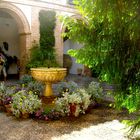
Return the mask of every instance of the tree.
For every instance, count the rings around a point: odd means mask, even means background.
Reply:
[[[130,1],[122,0],[74,0],[75,5],[78,10],[81,17],[77,19],[68,17],[63,17],[64,24],[69,31],[63,35],[66,36],[75,41],[80,43],[85,46],[80,49],[74,50],[70,50],[69,54],[77,59],[77,62],[81,63],[91,68],[95,68],[100,74],[99,78],[104,81],[118,85],[115,94],[116,104],[119,107],[125,107],[131,112],[138,111],[140,108],[140,47],[140,4],[139,0],[128,0]]]

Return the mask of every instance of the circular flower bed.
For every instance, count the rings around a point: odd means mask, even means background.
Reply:
[[[19,83],[15,85],[5,85],[4,83],[0,83],[0,100],[1,106],[5,106],[5,107],[7,111],[11,110],[10,111],[11,114],[18,118],[22,118],[31,117],[36,119],[47,120],[55,120],[65,116],[72,116],[77,117],[81,114],[85,114],[93,102],[101,97],[102,89],[99,84],[95,82],[91,82],[88,88],[87,89],[81,88],[80,89],[76,83],[72,81],[66,82],[60,82],[57,86],[57,94],[56,98],[51,98],[54,100],[46,101],[45,105],[42,97],[43,87],[44,87],[42,83],[35,81],[31,77],[26,75],[27,76],[23,77]],[[10,106],[9,108],[7,107],[6,106]]]

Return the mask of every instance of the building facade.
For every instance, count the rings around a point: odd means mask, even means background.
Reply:
[[[23,75],[25,72],[25,67],[26,63],[29,58],[29,51],[32,46],[33,41],[39,42],[40,35],[39,32],[39,14],[40,10],[53,10],[55,11],[57,16],[56,23],[55,32],[54,30],[55,38],[55,42],[56,58],[58,62],[62,67],[63,63],[63,54],[66,53],[63,47],[65,43],[63,42],[62,33],[65,30],[62,23],[59,20],[59,15],[77,16],[77,12],[75,9],[73,3],[72,5],[72,0],[68,1],[69,0],[1,0],[0,3],[0,45],[3,49],[3,43],[5,42],[8,44],[9,48],[6,52],[7,54],[11,56],[15,56],[18,58],[20,67],[20,75]],[[9,69],[9,73],[13,74],[17,73],[17,67],[14,65]]]

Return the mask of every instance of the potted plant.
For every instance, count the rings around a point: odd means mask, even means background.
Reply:
[[[78,117],[80,113],[83,113],[84,114],[91,102],[90,100],[91,96],[87,93],[85,89],[78,89],[72,93],[68,94],[70,93],[67,93],[63,94],[63,97],[57,99],[56,102],[56,106],[57,110],[61,112],[64,115],[68,115],[77,117],[77,115]]]
[[[38,97],[38,95],[35,95],[32,91],[28,91],[28,92],[24,90],[21,90],[16,93],[15,94],[13,97],[13,101],[11,105],[12,105],[12,111],[15,116],[19,118],[20,117],[25,118],[29,116],[29,114],[33,114],[36,111],[41,107],[41,101]]]

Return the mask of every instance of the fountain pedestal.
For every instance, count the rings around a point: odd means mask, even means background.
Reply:
[[[55,95],[53,94],[52,85],[54,83],[56,83],[64,79],[66,75],[67,71],[67,69],[65,68],[47,68],[44,67],[40,68],[31,68],[31,74],[33,78],[39,81],[45,82],[45,85],[44,96],[49,97]]]
[[[45,85],[46,83],[44,94],[44,96],[49,96],[47,97],[52,96],[53,96],[52,83],[47,83],[46,81]]]

